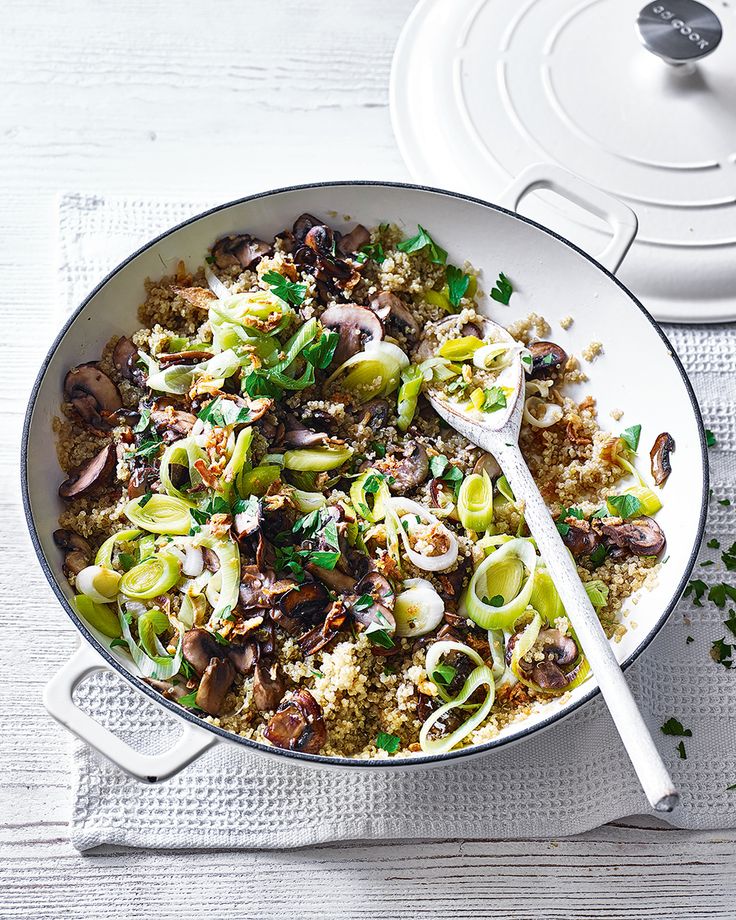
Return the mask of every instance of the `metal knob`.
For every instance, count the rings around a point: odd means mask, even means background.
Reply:
[[[637,19],[637,29],[644,47],[671,65],[678,66],[690,64],[710,54],[718,45],[722,37],[722,26],[718,17],[707,7],[696,0],[664,0],[647,4],[640,12]]]

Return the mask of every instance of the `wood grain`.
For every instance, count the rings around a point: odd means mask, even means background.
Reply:
[[[3,330],[0,367],[0,582],[0,777],[0,918],[177,918],[202,915],[238,918],[499,917],[515,920],[570,918],[733,918],[735,833],[678,833],[647,821],[618,823],[576,838],[526,841],[457,841],[340,844],[287,852],[108,852],[81,858],[67,842],[70,772],[67,734],[47,716],[40,703],[41,686],[77,645],[75,635],[41,575],[26,536],[19,503],[18,452],[23,409],[38,366],[66,310],[55,294],[54,196],[62,190],[228,199],[257,189],[322,178],[406,178],[406,172],[394,144],[386,103],[392,47],[414,0],[278,0],[218,0],[214,3],[89,0],[5,0],[0,38],[0,277],[0,318]]]

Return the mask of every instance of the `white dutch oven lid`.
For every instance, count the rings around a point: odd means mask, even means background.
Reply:
[[[620,273],[621,280],[634,291],[657,318],[669,321],[700,322],[736,319],[736,24],[730,4],[717,0],[712,11],[693,0],[663,0],[642,6],[637,0],[420,0],[401,34],[392,71],[391,104],[394,129],[403,155],[416,181],[474,194],[492,201],[524,167],[540,161],[555,162],[627,202],[639,216],[640,232]],[[527,213],[595,255],[606,247],[607,232],[601,223],[569,203],[543,190],[528,198]]]

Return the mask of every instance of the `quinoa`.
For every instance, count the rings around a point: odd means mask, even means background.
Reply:
[[[150,367],[134,373],[115,356],[124,334],[152,366],[186,368],[235,346],[251,374],[284,357],[296,328],[350,302],[368,310],[376,295],[390,293],[413,319],[413,327],[391,313],[382,317],[383,338],[416,364],[481,323],[479,273],[466,261],[467,291],[451,305],[444,266],[424,250],[409,253],[398,248],[405,236],[395,224],[371,229],[362,260],[333,246],[329,252],[301,251],[292,234],[281,234],[259,257],[244,264],[238,252],[253,239],[240,235],[215,244],[207,265],[190,272],[182,261],[174,274],[146,282],[138,329],[112,338],[95,366],[117,389],[120,407],[97,427],[83,417],[83,403],[64,402],[52,425],[60,468],[72,478],[110,442],[116,448],[112,477],[69,499],[58,524],[89,542],[89,560],[108,537],[132,525],[126,512],[132,497],[165,494],[159,467],[166,447],[180,441],[195,451],[171,461],[191,478],[168,488],[195,506],[190,534],[155,537],[157,551],[176,552],[182,538],[196,548],[202,530],[238,548],[241,583],[237,601],[220,614],[189,578],[145,605],[160,604],[173,628],[160,635],[171,654],[177,650],[178,628],[210,635],[209,667],[228,670],[229,683],[217,705],[194,710],[213,725],[265,744],[278,744],[279,710],[308,705],[312,720],[298,742],[328,755],[380,759],[419,753],[421,727],[442,702],[445,690],[425,668],[427,649],[439,638],[467,644],[491,662],[486,630],[478,629],[460,600],[473,571],[494,548],[487,538],[526,537],[523,501],[505,497],[496,479],[493,521],[486,535],[465,530],[457,519],[456,489],[483,458],[483,452],[446,425],[420,394],[407,431],[393,391],[367,399],[337,374],[334,359],[301,389],[249,391],[242,368],[232,380],[202,373],[183,394],[150,392],[145,383]],[[542,495],[562,530],[582,520],[591,528],[609,496],[623,489],[624,471],[611,448],[612,436],[600,427],[594,397],[573,401],[564,388],[588,380],[573,354],[542,379],[528,382],[527,392],[551,406],[559,420],[544,428],[526,418],[519,443]],[[371,606],[389,612],[405,581],[419,578],[443,601],[443,618],[424,635],[390,636],[380,644],[356,610],[366,570],[389,586],[391,596],[368,594]],[[626,601],[656,581],[657,557],[621,554],[577,559],[581,581],[602,587],[606,597],[598,612],[607,635],[615,640],[624,634]],[[296,300],[288,316],[276,298],[274,309],[284,322],[253,337],[247,325],[219,349],[216,337],[223,318],[214,309],[207,278],[227,287],[236,317],[238,296],[268,292],[273,273],[286,280]],[[457,744],[480,744],[552,701],[552,694],[506,669],[488,717]],[[354,503],[361,475],[377,475],[383,501],[402,495],[429,513],[425,520],[396,517],[404,531],[392,536],[385,518],[372,519]],[[309,475],[284,467],[289,433],[304,431],[321,433],[318,448],[350,451],[344,465]],[[188,667],[156,686],[172,698],[205,701],[205,676],[189,658]],[[324,609],[302,621],[283,615],[285,596],[321,582],[326,578]],[[533,313],[507,327],[523,347],[548,338],[552,328],[543,316]],[[530,668],[549,659],[548,634],[570,638],[569,620],[563,616],[549,623],[524,663]],[[222,489],[238,435],[249,425],[248,465]],[[457,378],[469,389],[493,386],[493,374],[466,362]],[[138,536],[113,549],[112,566],[121,575],[130,567]],[[255,495],[259,530],[240,537],[238,515]],[[454,560],[439,572],[416,565],[405,548],[429,561],[455,548]],[[201,420],[218,402],[244,418],[230,424]],[[249,607],[249,587],[253,578],[266,578],[268,601]],[[460,723],[451,711],[431,732],[436,740]],[[325,505],[309,513],[297,503],[320,492]],[[602,342],[592,342],[581,355],[589,363],[603,351]],[[356,589],[335,588],[327,577],[334,570]],[[455,660],[452,693],[461,690],[464,672]],[[306,565],[313,550],[321,553],[322,575]],[[308,518],[314,529],[301,544],[294,535]],[[385,734],[399,740],[395,753],[377,743]],[[258,350],[265,340],[275,341],[276,358]],[[249,645],[256,651],[248,667],[238,665]],[[268,481],[252,478],[263,468],[276,472]],[[340,282],[328,280],[332,269],[341,271]],[[176,352],[196,356],[178,364]],[[330,521],[340,542],[330,544]],[[567,330],[574,320],[568,315],[559,322]],[[279,689],[264,695],[269,681]],[[317,325],[321,342],[329,332]],[[514,628],[527,629],[529,616]],[[376,380],[360,383],[371,391]]]

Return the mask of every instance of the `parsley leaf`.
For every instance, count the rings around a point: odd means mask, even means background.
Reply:
[[[386,630],[382,628],[377,624],[371,624],[366,630],[366,634],[368,638],[372,643],[381,647],[389,649],[393,648],[395,644],[393,639]]]
[[[266,272],[262,277],[262,280],[269,284],[273,293],[283,301],[294,306],[300,306],[304,301],[306,294],[307,286],[303,283],[292,282],[279,273],[274,271]]]
[[[692,731],[683,727],[682,723],[674,717],[670,717],[661,727],[662,733],[666,735],[675,736],[692,737]]]
[[[634,517],[641,509],[641,501],[634,495],[625,493],[621,495],[608,497],[608,502],[617,512],[619,516],[623,519]]]
[[[133,433],[141,433],[145,431],[150,421],[151,411],[149,408],[144,408],[141,413],[139,421],[133,429]]]
[[[680,741],[677,746],[678,756],[679,754],[680,759],[687,760],[687,755],[685,749],[684,741]]]
[[[706,543],[707,547],[713,549],[719,549],[721,544],[717,539],[713,538]],[[736,544],[733,545],[736,546]]]
[[[386,257],[382,244],[379,242],[367,244],[361,247],[356,255],[357,262],[363,263],[369,259],[372,259],[379,264],[383,263]]]
[[[400,738],[394,735],[386,733],[382,731],[378,733],[376,740],[376,746],[380,749],[387,751],[389,753],[394,753],[400,748]]]
[[[451,683],[456,673],[456,668],[447,663],[440,663],[435,669],[430,676],[435,683],[448,687]]]
[[[590,553],[589,557],[590,561],[597,567],[602,564],[606,557],[607,551],[604,544],[600,544]]]
[[[722,499],[718,500],[718,504],[725,507],[729,507],[731,504],[730,499],[726,498],[727,499]]]
[[[302,354],[306,361],[313,366],[323,370],[327,368],[332,361],[339,342],[339,333],[335,331],[330,331],[322,334],[318,340],[308,345],[303,349]]]
[[[352,608],[359,611],[365,610],[371,608],[375,602],[373,598],[370,594],[363,594],[353,603]]]
[[[251,414],[249,408],[238,406],[234,401],[217,397],[203,408],[198,415],[199,419],[213,426],[222,427],[248,423],[251,419]]]
[[[139,445],[131,452],[131,455],[144,458],[153,456],[158,453],[163,443],[162,439],[157,432],[153,431],[148,439],[141,441]]]
[[[697,607],[703,607],[702,599],[708,590],[708,585],[700,579],[690,580],[684,592],[684,597],[692,597],[693,604]]]
[[[496,608],[504,606],[505,601],[503,595],[497,594],[490,598],[485,596],[481,599],[483,603],[489,606],[496,607]]]
[[[728,619],[724,621],[724,625],[730,630],[730,632],[736,636],[736,612],[732,609],[728,611],[730,615]]]
[[[484,388],[484,401],[481,407],[481,411],[486,412],[494,412],[506,407],[507,403],[506,395],[502,388],[497,386],[488,388]]]
[[[200,710],[201,712],[201,707],[196,704],[197,689],[179,698],[178,702],[182,705],[188,708],[193,709]]]
[[[454,307],[458,307],[461,301],[468,289],[470,282],[470,276],[464,273],[461,269],[448,264],[446,271],[446,277],[448,288],[448,295],[450,302]]]
[[[379,458],[384,458],[386,455],[386,447],[378,442],[376,441],[372,441],[370,446],[374,451]]]
[[[635,454],[637,452],[641,431],[641,425],[635,425],[628,428],[621,433],[620,437]]]
[[[736,571],[736,541],[730,547],[722,552],[721,558],[724,565],[728,571]]]
[[[449,463],[448,459],[445,455],[431,456],[429,467],[433,478],[439,478],[442,474]]]
[[[716,437],[712,431],[708,429],[705,429],[706,443],[708,447],[713,447],[717,442]]]
[[[427,249],[427,257],[429,261],[435,264],[445,264],[447,257],[447,251],[443,249],[437,244],[433,240],[426,230],[418,224],[418,233],[413,237],[397,244],[397,249],[408,254],[418,252]]]
[[[727,643],[726,644],[725,637],[713,642],[711,647],[710,654],[714,661],[720,664],[727,669],[731,669],[732,665],[732,657],[733,646]]]
[[[555,522],[559,533],[564,537],[570,532],[570,525],[566,523],[566,519],[571,517],[580,520],[584,520],[584,512],[579,508],[575,507],[571,507],[566,509],[562,509],[560,514]]]
[[[736,603],[736,588],[724,583],[712,585],[708,594],[708,600],[714,603],[720,610],[725,607],[727,598]]]
[[[507,277],[502,273],[500,273],[496,282],[496,286],[491,290],[490,294],[491,298],[500,303],[508,306],[513,290],[513,286]]]

